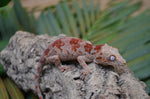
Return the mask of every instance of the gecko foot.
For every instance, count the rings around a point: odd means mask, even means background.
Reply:
[[[83,79],[88,78],[88,75],[91,74],[93,69],[91,68],[84,68],[81,73],[80,75],[81,79]]]
[[[71,67],[67,66],[60,66],[59,69],[61,72],[67,71],[71,71],[73,69]]]

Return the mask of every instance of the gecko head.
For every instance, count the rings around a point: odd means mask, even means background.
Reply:
[[[110,65],[114,67],[116,69],[121,68],[121,66],[125,66],[126,62],[120,54],[117,48],[112,47],[106,44],[105,43],[102,47],[100,52],[96,54],[96,57],[94,61],[98,64],[106,65]]]

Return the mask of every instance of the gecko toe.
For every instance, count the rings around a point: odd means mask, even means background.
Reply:
[[[80,76],[81,80],[82,79],[88,78],[89,74],[93,73],[92,72],[92,69],[90,68],[84,68],[81,73]]]

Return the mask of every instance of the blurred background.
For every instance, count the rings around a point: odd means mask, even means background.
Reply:
[[[36,17],[40,14],[43,9],[47,7],[56,5],[58,2],[63,1],[61,0],[41,0],[43,1],[39,0],[20,0],[22,4],[22,6],[28,11],[26,12],[31,12],[35,7],[36,9],[34,12],[34,13]],[[141,8],[137,11],[138,13],[145,10],[145,9],[150,8],[150,0],[142,0],[142,4]],[[104,9],[107,8],[107,3],[108,3],[112,0],[99,0],[99,2],[100,6],[99,6],[102,11]],[[97,2],[97,0],[93,0],[94,6]],[[13,4],[13,2],[10,2],[9,5],[12,6]],[[76,1],[80,2],[83,0],[78,0]],[[131,0],[135,2],[139,0]],[[119,1],[125,1],[123,0],[116,0]],[[87,1],[89,0],[85,0]]]
[[[108,44],[118,48],[122,56],[127,60],[127,64],[134,73],[136,77],[145,82],[147,86],[146,90],[150,95],[150,59],[149,61],[150,55],[150,0],[0,0],[0,52],[7,45],[10,38],[16,31],[21,30],[30,32],[37,35],[46,34],[50,36],[56,36],[62,33],[66,34],[68,36],[72,36],[82,38],[82,39],[91,41],[94,44],[99,44],[108,43]],[[0,99],[38,99],[32,92],[28,93],[24,92],[17,87],[7,76],[5,71],[0,64]]]

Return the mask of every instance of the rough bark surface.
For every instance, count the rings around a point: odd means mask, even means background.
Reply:
[[[80,75],[82,68],[77,62],[68,62],[66,63],[62,63],[65,64],[70,65],[73,69],[72,71],[68,71],[62,72],[58,70],[58,68],[50,64],[51,65],[46,65],[43,69],[43,73],[41,77],[40,86],[42,92],[46,99],[149,99],[148,95],[145,91],[145,84],[134,77],[134,75],[127,68],[126,72],[121,75],[119,75],[110,67],[101,66],[94,63],[90,63],[87,65],[94,68],[94,72],[88,76],[89,77],[84,80],[80,79]],[[56,37],[50,37],[46,35],[36,36],[27,32],[19,31],[10,39],[8,46],[0,53],[1,61],[1,62],[9,77],[21,88],[26,91],[31,90],[35,93],[34,82],[34,75],[36,71],[37,66],[41,56],[46,48],[48,47],[48,45],[57,39],[66,36],[64,35],[60,35]]]

